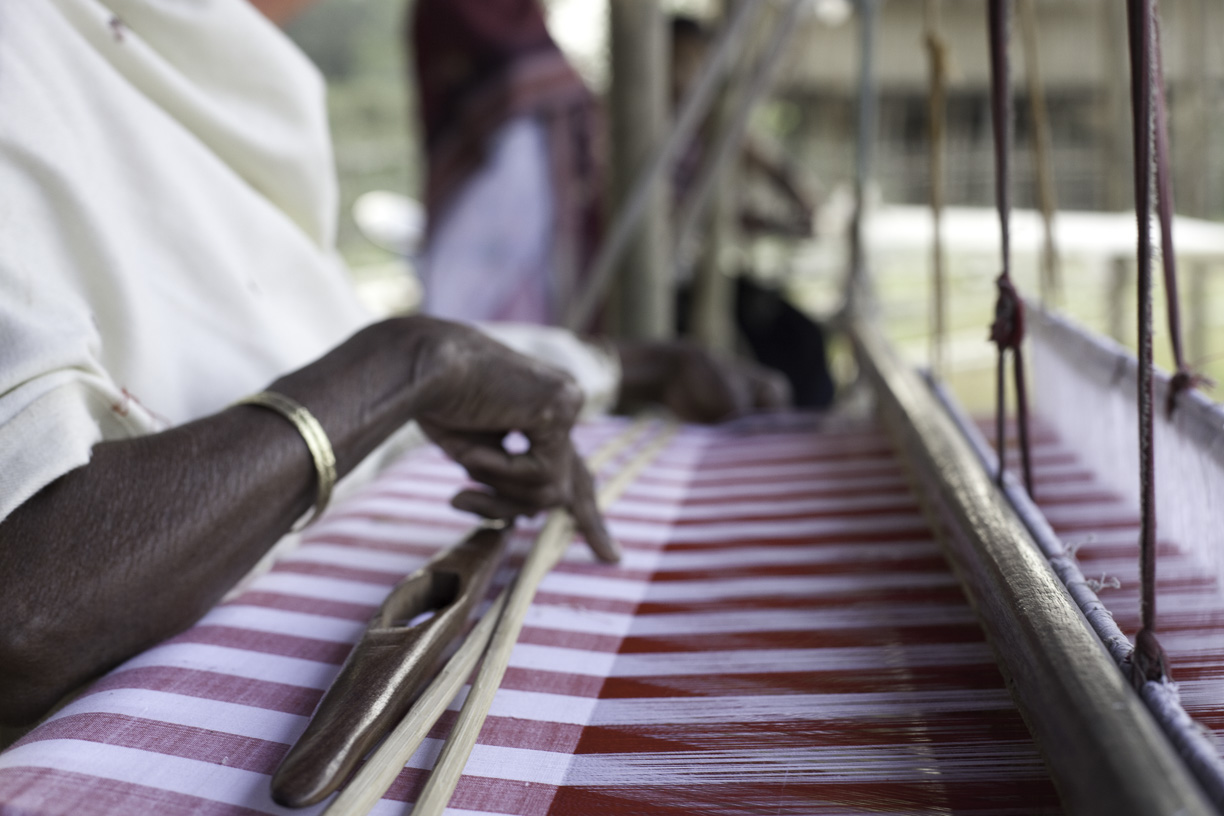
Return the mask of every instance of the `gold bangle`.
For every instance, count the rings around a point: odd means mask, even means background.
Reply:
[[[314,522],[322,513],[329,502],[337,477],[335,455],[329,439],[318,420],[304,407],[295,401],[277,392],[265,391],[237,400],[236,405],[248,404],[266,408],[280,414],[293,424],[304,440],[314,461],[318,479],[317,493],[313,512],[305,522],[294,527],[295,532]]]

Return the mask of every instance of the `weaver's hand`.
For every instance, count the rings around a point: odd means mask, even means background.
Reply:
[[[648,403],[658,403],[668,408],[682,421],[709,423],[724,421],[753,411],[776,410],[788,407],[792,401],[789,384],[782,375],[745,360],[720,358],[691,343],[675,342],[671,343],[626,343],[619,346],[623,375],[620,404],[623,408]]]
[[[572,444],[569,434],[582,406],[582,393],[573,379],[563,372],[519,354],[463,325],[416,317],[422,341],[416,360],[418,393],[415,417],[426,434],[478,481],[488,486],[492,491],[463,490],[451,500],[456,508],[490,518],[505,519],[532,515],[556,505],[567,508],[595,554],[604,561],[617,561],[620,552],[607,532],[597,505],[591,476]],[[530,445],[526,451],[511,454],[503,445],[506,435],[513,431],[521,432]]]

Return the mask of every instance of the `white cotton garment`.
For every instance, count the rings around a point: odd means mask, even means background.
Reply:
[[[153,0],[42,0],[0,4],[0,365],[0,519],[55,477],[86,462],[96,441],[146,433],[208,414],[317,357],[368,321],[333,250],[336,192],[321,78],[306,58],[244,0],[197,0],[169,3]]]
[[[245,0],[24,0],[0,3],[0,360],[0,520],[57,476],[87,463],[94,443],[149,433],[212,413],[326,352],[371,320],[358,303],[334,247],[337,197],[322,79],[302,53]],[[580,381],[615,385],[615,359],[566,337],[555,363],[606,372]],[[533,351],[549,359],[547,342],[539,341]]]

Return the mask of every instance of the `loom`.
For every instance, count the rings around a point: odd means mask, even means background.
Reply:
[[[1212,502],[1223,478],[1220,408],[1191,392],[1157,422],[1157,470],[1193,475],[1160,483],[1162,635],[1181,691],[1166,680],[1132,684],[1128,636],[1138,628],[1135,361],[1134,356],[1032,306],[1028,323],[1033,368],[1032,497],[1020,485],[1015,456],[997,457],[982,428],[961,413],[941,386],[904,365],[871,321],[854,315],[846,323],[874,413],[760,416],[717,427],[684,427],[667,439],[663,422],[646,421],[597,473],[607,483],[643,448],[658,447],[606,512],[627,554],[617,567],[596,566],[576,544],[539,586],[475,747],[449,800],[448,813],[743,813],[1206,814],[1224,804],[1220,751],[1204,731],[1224,728],[1215,621],[1224,619]],[[465,475],[434,449],[408,455],[305,532],[301,545],[191,628],[115,669],[0,755],[0,809],[7,813],[318,813],[280,808],[268,796],[268,779],[300,732],[370,617],[398,580],[465,535],[472,522],[445,505]],[[370,811],[402,814],[419,797],[468,692],[462,690]],[[512,532],[507,567],[494,577],[490,597],[511,583],[541,525],[533,521]],[[609,417],[580,427],[577,442],[588,453],[630,429],[630,420]],[[1158,377],[1157,404],[1171,386]]]

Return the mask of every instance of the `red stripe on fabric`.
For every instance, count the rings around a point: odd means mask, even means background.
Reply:
[[[1081,469],[1060,471],[1053,473],[1034,473],[1035,481],[1046,486],[1077,483],[1086,484],[1093,484],[1097,481],[1095,475],[1091,470]],[[1035,491],[1039,489],[1035,487]]]
[[[684,499],[684,506],[696,507],[722,505],[730,501],[785,501],[849,499],[882,494],[911,495],[906,482],[899,473],[895,478],[884,478],[872,481],[870,485],[848,486],[841,483],[831,483],[826,486],[802,486],[785,489],[781,488],[764,496],[751,492],[735,493],[729,489],[726,493],[715,496],[689,496]],[[627,489],[623,496],[636,502],[672,506],[678,501],[670,496]]]
[[[611,508],[605,515],[608,519],[616,521],[667,524],[672,527],[711,526],[722,524],[765,522],[770,523],[799,522],[827,519],[847,519],[871,517],[887,514],[917,514],[921,510],[916,500],[908,497],[904,500],[872,507],[814,509],[804,512],[778,513],[747,513],[715,518],[678,518],[661,520],[657,518],[633,513],[624,509]]]
[[[787,609],[824,608],[835,608],[851,603],[868,605],[892,602],[917,603],[939,603],[965,602],[962,590],[953,582],[946,586],[923,587],[848,588],[816,597],[731,598],[707,601],[665,602],[644,601],[637,605],[637,615],[664,614],[684,611],[686,612]]]
[[[1092,505],[1096,504],[1115,505],[1120,501],[1120,497],[1113,493],[1102,489],[1082,488],[1077,491],[1057,491],[1043,492],[1040,485],[1035,485],[1035,499],[1038,504],[1044,506]]]
[[[465,774],[460,779],[448,806],[452,808],[518,816],[530,816],[549,812],[549,808],[558,791],[556,786],[537,783],[480,777]],[[428,771],[407,767],[397,778],[383,798],[403,802],[415,802],[428,778]]]
[[[881,444],[857,448],[849,447],[838,450],[817,447],[808,451],[780,453],[753,454],[749,452],[703,457],[701,461],[703,470],[708,472],[731,471],[742,468],[766,468],[801,464],[806,465],[830,464],[850,461],[855,462],[873,458],[890,458],[895,455],[890,447]],[[660,456],[651,465],[657,467],[687,467],[690,461],[676,457]]]
[[[4,804],[3,814],[38,814],[44,816],[136,816],[147,813],[162,816],[258,816],[266,812],[155,788],[73,772],[42,768],[17,767],[0,769],[0,799]]]
[[[266,591],[250,590],[243,593],[237,598],[220,606],[254,606],[285,611],[313,614],[339,619],[358,621],[365,621],[371,618],[378,609],[377,605],[355,603]]]
[[[511,666],[506,671],[501,687],[516,690],[555,694],[574,697],[589,698],[598,697],[603,678],[589,675],[578,675],[534,669],[525,669]]]
[[[149,666],[117,671],[98,680],[84,694],[93,694],[122,689],[144,689],[243,705],[297,715],[310,716],[322,695],[321,690],[195,669],[161,666]]]
[[[584,728],[580,725],[495,716],[487,717],[481,729],[478,742],[483,745],[570,754],[577,745]],[[447,738],[453,728],[458,716],[458,711],[447,710],[431,729],[428,736],[439,740]]]
[[[664,636],[619,636],[525,626],[519,640],[528,644],[605,653],[640,654],[781,649],[805,649],[875,647],[894,645],[899,643],[928,645],[978,643],[985,642],[980,629],[973,624],[933,626],[924,624],[919,617],[907,621],[884,621],[872,628],[849,628],[737,632]]]
[[[804,720],[756,720],[750,723],[698,723],[607,726],[587,726],[573,754],[598,754],[649,751],[652,743],[678,745],[674,750],[700,750],[730,744],[748,744],[755,748],[783,751],[789,748],[815,746],[844,747],[898,746],[916,744],[931,748],[943,745],[958,745],[978,743],[1024,743],[1032,740],[1019,712],[1009,707],[968,711],[932,712],[919,715],[874,715],[867,718],[828,717]]]
[[[765,784],[713,782],[701,785],[665,787],[646,784],[630,788],[560,788],[549,812],[549,816],[598,816],[624,814],[643,816],[690,816],[695,813],[716,814],[765,813],[783,816],[843,816],[848,813],[957,813],[978,816],[1051,816],[1062,813],[1055,790],[1049,780],[1035,779],[964,782],[936,778],[931,781],[876,781],[857,783],[811,783]],[[938,764],[924,758],[934,775],[938,775]]]
[[[575,632],[526,626],[521,632],[518,642],[535,645],[608,653],[616,653],[620,641],[619,636],[581,632]]]
[[[56,739],[81,740],[168,755],[271,775],[289,749],[289,744],[113,713],[82,713],[60,717],[44,724],[19,741],[16,745]]]
[[[1138,518],[1128,513],[1122,514],[1115,514],[1105,517],[1099,517],[1090,515],[1081,517],[1071,514],[1061,514],[1056,512],[1047,514],[1047,519],[1056,532],[1066,531],[1082,531],[1086,530],[1096,532],[1114,530],[1138,530],[1139,523]]]
[[[165,643],[196,643],[296,658],[340,666],[353,648],[351,643],[309,638],[293,635],[256,630],[206,624],[200,624],[170,639]]]
[[[660,699],[705,697],[713,700],[727,696],[775,696],[789,694],[853,694],[876,693],[896,695],[897,699],[903,699],[906,693],[917,691],[963,691],[1003,689],[1003,681],[996,665],[991,662],[925,667],[904,666],[836,671],[762,671],[757,673],[650,676],[606,679],[598,692],[599,699]],[[795,725],[807,722],[797,711]],[[989,661],[989,655],[984,655],[982,660]]]
[[[877,553],[865,553],[861,556],[848,555],[845,559],[794,563],[752,565],[741,562],[730,562],[725,566],[703,568],[659,570],[628,569],[595,562],[564,561],[554,569],[554,573],[619,579],[653,583],[705,581],[733,578],[836,575],[886,571],[891,572],[947,572],[947,564],[939,553],[922,552],[933,550],[935,545],[927,542],[917,542],[912,546],[919,553],[911,555],[884,555]],[[830,546],[831,542],[819,546]]]
[[[690,581],[706,581],[732,577],[738,578],[791,576],[795,577],[837,575],[874,574],[884,571],[892,573],[908,572],[917,574],[934,572],[943,573],[948,569],[947,563],[940,555],[912,557],[882,557],[877,560],[855,560],[820,562],[809,564],[794,564],[747,566],[730,566],[720,569],[657,571],[651,582],[656,584],[679,583]]]
[[[825,544],[886,543],[933,540],[931,528],[916,521],[913,525],[900,526],[894,529],[850,530],[815,533],[798,532],[793,536],[784,537],[776,535],[765,537],[747,536],[743,538],[715,541],[669,542],[666,547],[667,552],[678,552],[700,550],[735,549],[749,547],[807,547]]]
[[[345,566],[327,563],[302,560],[280,561],[271,568],[272,573],[287,573],[316,576],[380,585],[391,587],[405,577],[407,573],[401,571],[379,570]]]
[[[618,652],[622,654],[682,653],[776,649],[805,649],[875,647],[898,645],[927,645],[931,646],[985,642],[981,630],[974,624],[935,626],[926,625],[919,619],[914,619],[911,626],[899,621],[868,628],[783,631],[762,631],[710,634],[687,634],[670,637],[643,637],[627,636],[620,642]]]
[[[732,488],[746,484],[763,485],[792,483],[797,480],[793,474],[759,475],[750,478],[740,477],[696,478],[674,477],[645,472],[636,480],[643,486],[651,484],[664,484],[674,486],[692,486],[704,488],[726,486]],[[803,482],[829,483],[834,484],[841,479],[876,477],[883,476],[894,477],[904,474],[896,460],[888,460],[875,463],[856,463],[854,467],[848,466],[819,478],[804,477]]]

